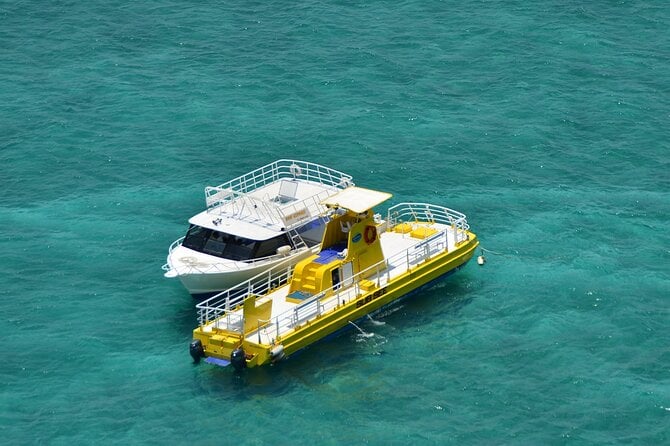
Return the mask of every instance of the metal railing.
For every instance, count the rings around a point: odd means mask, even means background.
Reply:
[[[215,187],[209,186],[205,188],[207,211],[216,214],[231,213],[240,219],[246,218],[261,219],[271,224],[280,226],[288,230],[294,228],[323,213],[325,209],[321,202],[339,190],[353,185],[351,176],[336,170],[317,164],[296,160],[282,159]],[[324,190],[300,201],[289,203],[277,202],[269,197],[263,199],[252,196],[250,192],[283,179],[317,183],[323,186]]]
[[[292,328],[306,320],[320,315],[337,307],[340,303],[345,304],[361,296],[361,284],[363,280],[372,281],[377,288],[384,286],[390,282],[392,277],[412,270],[412,268],[448,250],[450,233],[456,235],[460,232],[467,238],[468,225],[464,214],[439,206],[416,203],[403,203],[389,209],[389,220],[398,223],[406,221],[430,221],[450,225],[431,236],[407,249],[373,265],[348,279],[352,285],[347,287],[337,286],[321,291],[292,308],[266,321],[259,320],[257,324],[264,326],[265,331],[274,330],[276,340],[288,328]],[[223,314],[231,308],[232,298],[227,296],[218,297],[218,308],[213,301],[198,305],[199,320],[202,325]],[[224,323],[217,321],[217,327],[245,335],[239,325]],[[254,289],[271,290],[270,281],[274,274],[270,272],[264,285]],[[235,302],[240,303],[246,295],[242,289],[242,296],[235,296]],[[290,279],[293,269],[286,270],[286,282]],[[422,219],[428,215],[432,216],[431,220]],[[221,308],[221,303],[225,303],[226,308]],[[241,288],[246,288],[247,284],[242,284]],[[231,300],[223,302],[223,298]],[[390,220],[392,213],[394,220]],[[248,284],[250,292],[252,287]]]
[[[241,304],[246,297],[252,294],[261,296],[266,294],[272,289],[287,283],[293,272],[295,264],[295,260],[292,256],[287,258],[273,267],[253,277],[207,299],[201,302],[196,305],[199,323],[202,325],[211,321]],[[318,252],[318,246],[311,248],[314,252]]]
[[[297,227],[314,218],[321,215],[326,208],[320,203],[334,193],[324,190],[317,194],[300,201],[286,205],[284,205],[280,208],[276,205],[276,212],[280,219],[286,230],[290,230]]]
[[[454,228],[456,244],[466,240],[469,227],[465,214],[445,207],[424,203],[400,203],[388,209],[387,219],[389,228],[401,223],[426,222],[446,224]]]
[[[392,271],[408,272],[417,265],[426,261],[447,249],[447,234],[452,228],[447,228],[408,249],[382,261],[358,273],[351,278],[352,285],[348,287],[334,287],[324,290],[268,321],[259,321],[259,325],[263,325],[266,331],[273,331],[273,338],[277,339],[286,331],[334,309],[340,304],[344,305],[359,298],[361,294],[362,280],[372,281],[378,289],[386,285],[391,281]],[[236,326],[230,325],[224,328],[245,335]]]
[[[299,179],[318,183],[327,186],[342,189],[353,184],[351,175],[318,164],[297,160],[281,159],[215,187],[208,186],[205,191],[208,208],[238,199],[239,197],[259,188],[282,179]]]

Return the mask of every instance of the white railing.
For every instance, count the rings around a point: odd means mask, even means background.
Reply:
[[[274,317],[268,321],[258,321],[265,325],[265,330],[272,332],[275,339],[287,330],[332,310],[339,304],[345,304],[359,298],[361,294],[361,280],[373,281],[378,289],[390,283],[392,271],[400,271],[404,272],[446,250],[447,246],[447,234],[451,229],[447,228],[405,251],[399,253],[376,264],[358,273],[351,278],[352,285],[348,287],[333,287],[323,291],[309,298],[292,308]],[[243,334],[236,326],[221,324],[221,327],[238,333]],[[329,298],[323,298],[327,295],[332,293]]]
[[[315,182],[323,185],[343,189],[353,184],[351,175],[317,164],[298,160],[281,159],[215,187],[208,186],[205,190],[207,205],[210,208],[230,201],[234,201],[241,196],[266,185],[273,183],[281,179],[298,179]]]
[[[243,303],[244,298],[252,294],[261,296],[267,294],[270,290],[286,283],[293,273],[295,259],[290,257],[270,269],[255,276],[207,299],[201,302],[196,305],[199,323],[202,325],[211,321],[222,315],[225,312],[230,310]]]
[[[348,280],[353,285],[346,287],[336,286],[321,292],[267,321],[258,321],[260,323],[273,325],[275,327],[266,326],[265,330],[274,330],[277,338],[285,330],[332,309],[340,303],[345,304],[360,297],[361,280],[373,281],[378,288],[390,283],[392,275],[401,274],[447,250],[449,243],[449,234],[462,232],[464,237],[467,237],[466,231],[468,227],[464,214],[438,206],[414,203],[403,203],[389,209],[389,222],[400,223],[406,221],[430,221],[451,225],[419,243],[360,272]],[[219,295],[218,301],[198,305],[199,319],[201,326],[231,309],[232,297]],[[217,327],[243,334],[239,325],[225,323],[221,320],[217,322]],[[234,303],[241,303],[248,293],[242,288],[239,296],[235,295]],[[271,272],[264,284],[258,289],[271,290]],[[291,269],[286,271],[285,281],[289,280],[293,271]],[[240,288],[252,287],[242,283]],[[328,299],[323,298],[332,293]],[[428,215],[431,220],[425,220]],[[257,278],[262,279],[260,274]]]
[[[388,213],[387,220],[390,227],[406,222],[429,222],[446,224],[452,227],[455,232],[455,239],[456,243],[466,240],[469,227],[465,214],[445,207],[424,203],[400,203],[388,209]]]
[[[182,245],[183,241],[185,238],[185,236],[182,236],[182,237],[176,240],[170,245],[168,254],[171,254],[173,250]]]
[[[293,229],[322,214],[326,208],[321,203],[333,193],[325,190],[317,194],[299,202],[283,205],[282,208],[277,207],[277,212],[286,230]]]

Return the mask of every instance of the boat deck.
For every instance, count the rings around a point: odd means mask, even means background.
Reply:
[[[280,208],[290,207],[292,203],[310,198],[329,190],[335,192],[337,189],[332,186],[321,184],[299,179],[281,179],[261,187],[249,193],[248,196],[257,200],[275,204]]]
[[[192,222],[203,226],[210,225],[213,217],[221,218],[220,224],[241,224],[249,227],[246,232],[260,231],[259,235],[266,237],[261,227],[266,227],[271,230],[278,231],[282,228],[290,228],[304,223],[321,215],[326,209],[320,202],[339,190],[335,187],[299,179],[280,179],[243,194],[229,190],[220,190],[209,198],[210,203],[217,203],[194,218]]]
[[[246,339],[251,342],[259,342],[271,344],[273,340],[321,314],[331,311],[339,305],[356,299],[361,293],[361,282],[366,281],[376,287],[381,288],[422,261],[442,251],[447,247],[451,250],[455,248],[456,240],[455,230],[446,225],[435,223],[430,226],[437,231],[434,237],[418,238],[407,233],[385,232],[378,234],[386,262],[373,274],[362,280],[343,280],[340,288],[334,290],[332,295],[328,297],[311,296],[299,303],[291,302],[286,299],[289,287],[283,286],[257,300],[257,305],[272,301],[271,319],[264,326],[247,334]],[[204,331],[210,331],[215,328],[233,331],[242,333],[243,309],[240,307],[223,317],[203,326]]]
[[[231,218],[247,222],[261,222],[288,228],[320,214],[325,208],[321,203],[324,199],[353,184],[350,175],[317,164],[296,160],[279,160],[217,186],[205,188],[207,207],[206,213],[208,218],[214,215]]]

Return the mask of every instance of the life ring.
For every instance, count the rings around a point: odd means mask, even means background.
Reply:
[[[293,175],[294,178],[301,176],[302,172],[301,173],[301,169],[297,164],[293,163],[289,168],[291,175]]]
[[[185,256],[179,258],[179,261],[184,264],[189,266],[193,266],[199,263],[197,258],[192,256]]]
[[[182,264],[191,268],[205,267],[208,266],[206,263],[201,262],[198,258],[191,256],[185,256],[187,257],[183,257],[179,258],[179,260]]]
[[[371,244],[376,240],[377,234],[375,226],[369,225],[365,227],[364,234],[364,239],[367,245]]]

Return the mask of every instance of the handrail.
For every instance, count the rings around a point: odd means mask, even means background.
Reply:
[[[229,201],[233,201],[240,196],[266,185],[284,178],[289,179],[302,179],[341,189],[354,184],[351,176],[340,171],[318,164],[304,161],[288,159],[281,159],[216,186],[209,186],[205,188],[206,198],[208,209]],[[213,198],[216,194],[221,194],[217,197]]]
[[[264,295],[274,287],[286,283],[292,274],[295,260],[291,257],[287,257],[286,259],[269,269],[260,273],[253,277],[215,295],[197,304],[198,318],[201,325],[213,320],[224,312],[241,304],[245,297],[251,294]],[[318,249],[318,245],[311,248],[315,253]]]
[[[463,241],[467,237],[466,233],[470,228],[467,222],[465,214],[442,206],[425,203],[412,203],[404,202],[393,206],[388,209],[387,219],[389,227],[405,222],[427,221],[450,225],[455,230],[457,243]]]
[[[432,214],[432,221],[450,225],[417,244],[377,263],[356,274],[350,278],[352,286],[345,288],[337,286],[324,290],[273,318],[279,336],[279,326],[294,326],[301,322],[300,314],[320,314],[325,309],[339,304],[341,299],[346,303],[359,296],[361,280],[373,277],[377,282],[377,286],[390,281],[391,268],[405,267],[405,271],[410,271],[411,267],[432,258],[448,249],[449,243],[449,231],[456,232],[456,242],[460,241],[457,233],[461,232],[466,239],[468,225],[464,214],[444,207],[420,203],[402,203],[389,209],[389,222],[402,222],[404,218],[410,217],[417,222],[417,216]],[[233,308],[233,303],[238,304],[250,293],[258,294],[255,289],[269,291],[271,287],[270,278],[274,277],[273,269],[235,287],[240,293],[234,295],[222,293],[198,305],[199,323],[204,325]],[[289,280],[294,270],[290,266],[286,271],[285,280]],[[252,289],[252,281],[261,281],[264,275],[269,276],[264,284],[254,284]],[[227,329],[242,333],[227,324]],[[333,293],[329,299],[322,300],[328,293]],[[308,306],[316,304],[315,311]],[[352,289],[357,292],[351,294]]]
[[[182,245],[183,241],[185,238],[185,236],[182,236],[182,237],[176,240],[170,245],[169,249],[168,254],[171,254],[173,250]]]
[[[417,221],[427,221],[453,225],[451,224],[462,222],[467,226],[466,217],[463,213],[441,206],[425,203],[413,203],[404,202],[395,205],[388,209],[388,221],[394,224],[402,222]]]
[[[377,274],[377,279],[381,281],[381,272],[386,270],[385,284],[390,280],[390,271],[387,265],[399,266],[406,265],[408,271],[412,266],[430,258],[446,249],[446,234],[449,229],[444,229],[434,236],[419,244],[367,268],[351,277],[352,286],[344,290],[334,287],[322,291],[315,295],[310,297],[294,307],[274,317],[273,321],[276,325],[275,329],[279,336],[279,327],[292,327],[298,325],[307,318],[313,315],[320,315],[328,308],[333,308],[340,302],[347,303],[359,297],[360,285],[361,280],[369,278],[370,272],[374,270]],[[227,329],[243,334],[240,330],[227,323]],[[333,293],[328,299],[322,300],[329,292]],[[352,294],[351,290],[356,290]]]

